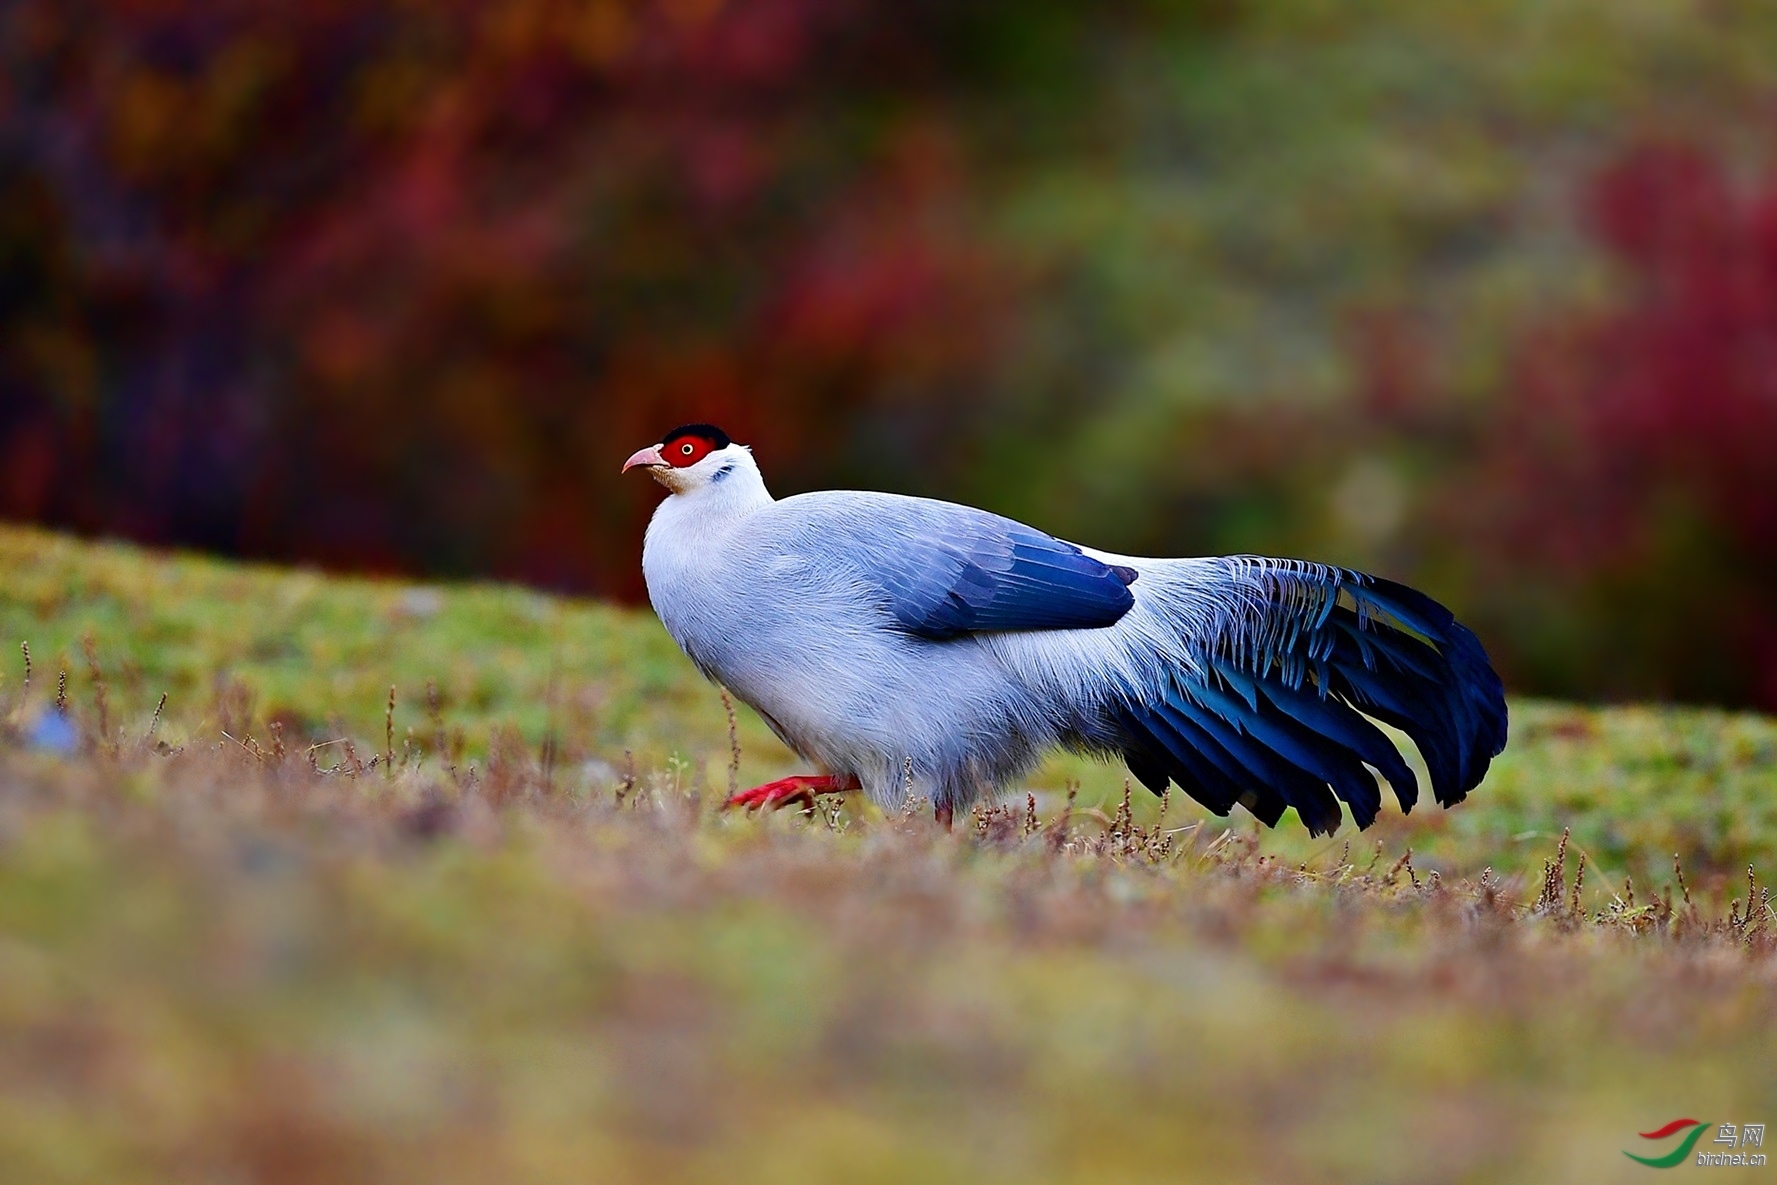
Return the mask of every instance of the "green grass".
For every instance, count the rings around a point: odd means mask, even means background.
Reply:
[[[1676,1116],[1759,1124],[1777,1093],[1777,962],[1766,910],[1746,911],[1745,864],[1774,869],[1777,724],[1696,711],[1514,703],[1514,743],[1470,802],[1323,841],[1136,798],[1134,820],[1120,819],[1121,771],[1059,760],[1033,781],[1037,829],[1015,808],[942,834],[926,821],[838,805],[815,818],[717,815],[729,752],[723,707],[646,615],[493,587],[427,589],[239,567],[0,530],[0,638],[31,642],[33,684],[14,661],[0,686],[0,1181],[1360,1181],[1637,1179],[1636,1135]],[[69,758],[31,748],[27,737],[63,669],[86,743]],[[743,709],[739,731],[748,781],[791,768],[790,758]],[[1563,828],[1573,833],[1557,894],[1532,908]],[[1680,852],[1695,902],[1663,898]],[[382,764],[389,685],[397,687],[393,767]],[[1074,815],[1064,816],[1066,781],[1082,784]]]
[[[264,728],[274,718],[309,742],[351,735],[382,745],[389,687],[397,687],[397,723],[402,741],[411,727],[421,747],[435,741],[426,687],[434,685],[448,730],[461,729],[470,754],[485,753],[496,730],[514,729],[535,744],[551,729],[584,750],[618,757],[629,747],[644,766],[661,765],[674,751],[727,751],[725,716],[716,691],[696,676],[659,625],[643,614],[497,586],[438,587],[324,577],[320,573],[240,566],[188,555],[146,557],[133,547],[89,544],[30,530],[0,527],[0,638],[31,645],[40,696],[67,670],[74,699],[90,707],[90,678],[83,645],[90,637],[113,700],[123,700],[122,720],[145,728],[160,693],[170,696],[163,740],[213,740],[226,718]],[[750,718],[742,742],[763,750],[777,745],[763,725]],[[16,689],[23,669],[15,658],[0,677]]]

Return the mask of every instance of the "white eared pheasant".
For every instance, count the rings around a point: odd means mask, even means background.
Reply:
[[[1345,804],[1360,829],[1375,820],[1385,779],[1405,811],[1418,800],[1416,776],[1372,718],[1402,730],[1422,753],[1436,801],[1449,807],[1475,787],[1505,743],[1507,718],[1500,680],[1475,636],[1434,600],[1398,584],[1327,564],[1247,556],[1153,560],[1113,555],[1059,540],[1013,520],[962,505],[882,493],[833,491],[773,499],[749,450],[709,424],[683,426],[626,460],[671,490],[650,521],[642,559],[650,599],[665,627],[696,665],[756,710],[784,743],[825,772],[780,780],[733,796],[728,805],[778,805],[826,792],[861,789],[885,809],[899,807],[908,791],[929,798],[940,821],[1027,773],[1052,746],[1123,760],[1136,778],[1158,794],[1171,782],[1218,815],[1240,804],[1270,826],[1291,806],[1312,834],[1332,833]]]

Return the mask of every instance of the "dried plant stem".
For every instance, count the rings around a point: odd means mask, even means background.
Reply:
[[[441,700],[436,681],[428,680],[426,686],[426,704],[428,718],[433,727],[433,747],[441,762],[449,762],[449,745],[443,721]]]
[[[1079,788],[1077,783],[1070,779],[1066,785],[1066,798],[1062,814],[1050,824],[1052,847],[1058,851],[1066,844]]]
[[[741,759],[741,751],[738,739],[737,718],[730,695],[726,688],[721,688],[720,695],[726,716],[730,754],[730,761],[728,769],[728,794],[731,799],[738,793],[738,784]]]
[[[634,790],[637,779],[636,767],[633,751],[626,748],[624,752],[625,764],[625,773],[615,792],[614,798],[616,806],[622,806],[626,797]]]
[[[92,635],[88,634],[83,638],[82,645],[92,686],[98,733],[101,747],[109,749],[111,744],[108,696],[106,684],[97,657],[96,644]]]

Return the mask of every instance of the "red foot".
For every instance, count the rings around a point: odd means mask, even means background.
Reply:
[[[934,820],[947,831],[951,831],[953,824],[953,808],[949,806],[934,806]]]
[[[848,792],[862,789],[855,778],[830,775],[799,775],[781,779],[750,789],[738,792],[725,801],[723,809],[741,806],[750,811],[762,807],[778,809],[796,802],[812,808],[815,794]]]

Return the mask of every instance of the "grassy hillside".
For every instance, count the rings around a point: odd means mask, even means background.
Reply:
[[[1470,803],[1318,842],[1139,798],[1123,816],[1121,771],[1059,761],[1032,782],[1033,799],[942,834],[925,821],[838,806],[816,818],[717,816],[730,751],[723,707],[648,617],[501,588],[419,588],[239,567],[0,530],[0,638],[32,649],[6,665],[0,699],[0,1178],[8,1181],[1301,1180],[1632,1179],[1646,1171],[1621,1155],[1669,1149],[1635,1136],[1677,1117],[1760,1124],[1777,1089],[1777,963],[1762,878],[1748,895],[1745,864],[1777,870],[1777,724],[1713,713],[1514,704],[1514,743]],[[738,732],[747,781],[790,768],[789,757],[743,709]],[[42,716],[64,669],[79,742],[61,753]],[[1672,884],[1677,851],[1691,892]]]

